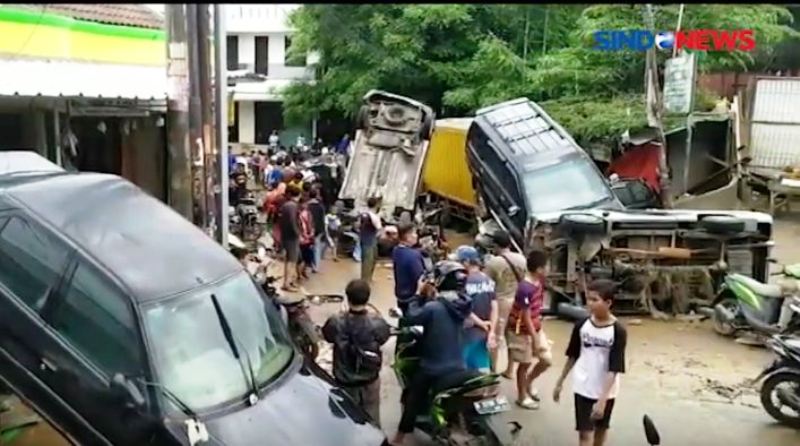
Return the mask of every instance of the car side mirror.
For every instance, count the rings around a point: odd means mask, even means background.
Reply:
[[[133,407],[143,407],[146,403],[145,398],[140,390],[133,381],[127,378],[122,373],[116,373],[112,378],[110,385],[111,390],[114,395],[124,400]]]
[[[656,446],[660,445],[660,436],[658,431],[653,421],[648,415],[644,415],[643,419],[643,423],[646,437],[648,442],[651,446]]]

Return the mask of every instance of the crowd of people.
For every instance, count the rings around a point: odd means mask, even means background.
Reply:
[[[420,353],[420,369],[411,382],[404,400],[402,417],[392,444],[403,445],[407,434],[414,430],[414,420],[430,399],[429,391],[440,380],[469,369],[481,372],[500,372],[505,378],[516,380],[516,406],[529,410],[538,410],[541,397],[534,383],[552,364],[550,345],[542,324],[547,257],[543,251],[532,250],[527,256],[512,251],[509,234],[501,231],[494,235],[495,251],[484,258],[473,246],[460,246],[449,259],[437,265],[437,279],[432,283],[426,272],[422,255],[417,248],[417,235],[414,226],[399,227],[397,234],[398,243],[392,252],[397,306],[404,315],[401,324],[423,326]],[[619,384],[619,374],[625,371],[626,331],[611,312],[615,289],[612,281],[598,280],[588,284],[587,301],[591,316],[575,324],[566,353],[568,360],[553,392],[553,401],[560,401],[563,382],[572,370],[576,427],[580,446],[604,445]],[[346,294],[350,304],[349,311],[331,316],[323,330],[326,340],[334,344],[334,377],[376,421],[380,420],[380,389],[381,347],[390,338],[388,325],[377,312],[369,312],[370,282],[358,278],[347,285]],[[498,354],[501,347],[507,350],[507,363],[501,368]],[[372,367],[363,366],[370,357]]]
[[[378,424],[380,420],[380,373],[383,355],[380,348],[389,340],[389,325],[369,303],[380,239],[391,238],[396,303],[403,315],[400,324],[424,326],[423,336],[420,342],[420,369],[404,392],[402,417],[391,444],[400,446],[414,429],[415,418],[429,401],[429,391],[440,380],[466,370],[498,373],[515,383],[515,405],[526,410],[538,410],[542,397],[534,384],[552,365],[551,347],[541,319],[544,303],[547,254],[536,249],[525,256],[512,250],[510,235],[502,231],[493,234],[494,251],[485,257],[473,246],[461,246],[452,253],[450,260],[439,262],[433,273],[427,270],[414,224],[385,227],[379,217],[380,197],[372,197],[357,215],[355,227],[358,235],[353,257],[361,263],[360,278],[349,282],[345,291],[349,309],[328,319],[321,330],[324,338],[333,344],[333,377]],[[591,317],[575,324],[566,353],[568,360],[553,390],[553,400],[559,402],[565,378],[572,371],[576,425],[580,446],[604,444],[619,385],[619,374],[625,371],[626,332],[610,310],[615,296],[613,283],[599,279],[587,285],[587,302]],[[265,164],[260,157],[251,170],[262,177],[269,188],[263,205],[275,241],[284,258],[283,290],[293,292],[314,272],[318,272],[327,249],[331,247],[336,262],[343,208],[343,202],[325,203],[321,182],[305,179],[294,156],[283,156]],[[234,173],[234,188],[246,173],[239,169]],[[507,362],[501,368],[500,351],[506,349]],[[239,194],[231,192],[232,201]]]

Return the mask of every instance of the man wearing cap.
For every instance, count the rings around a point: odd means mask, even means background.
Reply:
[[[467,368],[489,373],[491,365],[489,350],[496,348],[496,335],[494,329],[498,320],[498,305],[495,293],[495,282],[481,271],[481,257],[479,253],[474,247],[465,245],[459,247],[453,255],[453,259],[463,264],[468,273],[465,290],[467,295],[472,301],[472,313],[465,321],[465,337],[464,358]]]

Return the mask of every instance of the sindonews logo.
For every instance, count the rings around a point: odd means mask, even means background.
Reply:
[[[594,32],[595,49],[599,50],[608,51],[627,49],[638,51],[646,51],[654,46],[664,50],[673,48],[706,51],[751,51],[755,49],[754,31],[750,29],[742,30],[704,30],[688,30],[676,32],[667,31],[655,33],[645,30],[610,30],[598,31]]]

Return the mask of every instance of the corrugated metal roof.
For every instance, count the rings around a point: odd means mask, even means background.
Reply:
[[[800,165],[800,78],[782,78],[780,79],[758,79],[756,83],[751,122],[750,149],[754,170],[765,175],[773,175],[785,167]]]
[[[17,60],[0,60],[0,95],[12,96],[17,95],[21,96],[78,97],[116,98],[133,99],[157,99],[162,100],[167,97],[167,73],[164,67],[151,67],[128,65],[82,63],[61,61]]]
[[[752,122],[791,123],[800,124],[800,78],[787,78],[783,79],[757,79],[752,118]]]
[[[115,25],[129,26],[152,29],[164,29],[164,17],[146,5],[140,4],[9,4],[15,8],[21,8],[66,16],[79,20]]]

